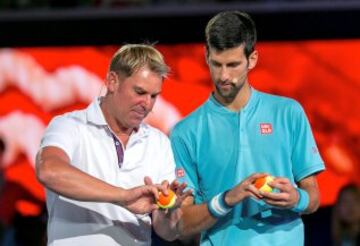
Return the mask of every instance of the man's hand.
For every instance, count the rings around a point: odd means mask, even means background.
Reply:
[[[122,198],[123,198],[121,202],[117,203],[122,206],[131,212],[138,214],[144,214],[153,212],[157,208],[156,201],[158,198],[159,191],[165,192],[164,186],[159,185],[148,184],[150,185],[145,185],[126,190],[123,191]]]
[[[230,206],[233,206],[239,203],[248,197],[253,197],[257,199],[261,199],[263,197],[262,194],[260,194],[259,190],[255,188],[254,184],[255,180],[262,177],[267,176],[267,174],[265,173],[256,173],[244,179],[240,184],[239,184],[227,192],[225,198],[226,204]]]
[[[289,209],[293,207],[298,203],[299,197],[298,193],[293,185],[287,178],[277,177],[279,178],[275,178],[272,182],[269,182],[269,187],[270,185],[273,189],[277,189],[279,192],[264,192],[260,191],[260,193],[266,203],[270,205],[285,209]]]
[[[192,190],[190,190],[190,189],[184,192],[184,191],[187,186],[187,184],[185,183],[178,184],[180,183],[176,180],[170,184],[170,189],[174,191],[175,191],[177,197],[176,202],[172,210],[176,208],[180,207],[183,202],[187,197],[192,195]],[[163,185],[166,185],[166,181],[165,184],[163,181]]]
[[[192,194],[191,190],[184,191],[187,185],[184,183],[180,184],[175,180],[169,185],[169,181],[163,181],[161,185],[165,190],[169,189],[169,188],[175,192],[177,197],[175,205],[172,208],[163,210],[164,209],[158,209],[153,211],[152,217],[153,221],[154,229],[157,234],[166,240],[171,241],[177,239],[178,235],[177,225],[180,220],[182,216],[182,212],[180,207],[185,198],[186,198]],[[145,179],[145,184],[152,184],[151,178],[147,177]]]

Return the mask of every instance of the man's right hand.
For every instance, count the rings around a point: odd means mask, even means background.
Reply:
[[[226,205],[233,206],[239,203],[248,197],[253,197],[257,199],[261,199],[263,197],[262,196],[259,192],[259,191],[254,185],[255,180],[262,177],[269,175],[265,173],[256,173],[251,175],[245,179],[239,184],[227,192],[225,198]]]
[[[125,208],[131,212],[137,214],[143,214],[150,213],[159,207],[156,205],[156,201],[159,195],[159,191],[163,192],[166,190],[160,185],[143,185],[127,190],[123,190],[121,197],[122,197],[121,202],[116,203]]]

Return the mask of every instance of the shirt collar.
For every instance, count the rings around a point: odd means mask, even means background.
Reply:
[[[216,99],[212,93],[209,98],[208,100],[208,104],[211,110],[212,110],[216,111],[220,113],[231,114],[237,114],[238,112],[231,111],[219,102]],[[248,102],[247,103],[240,111],[245,112],[251,110],[256,104],[258,100],[258,91],[252,87],[251,88],[251,94]]]
[[[106,121],[102,111],[100,107],[101,97],[96,97],[88,107],[86,110],[87,121],[99,126],[106,126],[108,125]]]
[[[90,122],[95,125],[108,127],[110,129],[107,122],[106,121],[100,106],[101,98],[102,97],[96,97],[92,102],[87,108],[86,111],[87,121]],[[139,137],[144,137],[148,135],[149,131],[149,126],[146,124],[142,122],[136,132],[133,133],[133,135],[137,135]]]

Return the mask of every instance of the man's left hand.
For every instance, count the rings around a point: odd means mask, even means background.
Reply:
[[[263,200],[268,204],[277,207],[287,209],[294,207],[297,203],[299,199],[299,196],[297,191],[293,184],[286,178],[278,177],[268,184],[272,187],[272,188],[278,190],[274,192],[266,192],[260,191],[260,193],[263,197]]]
[[[173,241],[179,236],[178,233],[177,226],[182,216],[181,205],[184,200],[185,199],[192,194],[191,190],[184,191],[187,186],[186,183],[179,184],[179,182],[175,180],[170,185],[168,181],[163,181],[161,185],[166,189],[170,189],[174,191],[177,197],[175,204],[172,208],[166,209],[158,209],[153,211],[152,216],[153,223],[154,229],[158,235],[169,241]],[[146,185],[153,184],[150,178],[146,176],[145,181]]]

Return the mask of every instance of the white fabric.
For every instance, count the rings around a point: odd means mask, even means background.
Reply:
[[[87,109],[64,114],[53,119],[50,123],[41,142],[40,147],[51,146],[59,147],[66,152],[74,166],[87,173],[115,186],[130,188],[141,185],[145,176],[150,176],[155,183],[159,183],[165,179],[171,182],[175,179],[175,167],[172,150],[167,136],[158,130],[142,122],[137,132],[131,135],[125,150],[123,166],[119,168],[114,140],[100,108],[98,97]],[[135,215],[123,208],[112,204],[105,203],[83,202],[77,201],[63,197],[47,189],[47,205],[49,214],[48,231],[48,245],[64,245],[68,246],[91,245],[149,245],[151,241],[151,218],[147,215]]]

